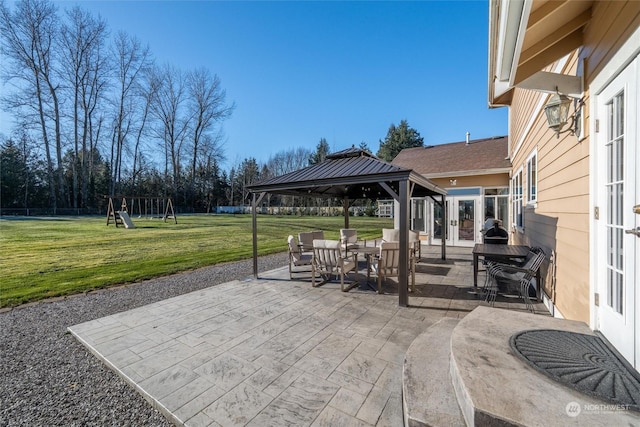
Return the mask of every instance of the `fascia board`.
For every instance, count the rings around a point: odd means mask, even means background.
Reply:
[[[441,178],[445,178],[454,176],[458,177],[463,176],[468,176],[489,175],[507,173],[511,172],[511,168],[492,168],[494,169],[470,170],[458,171],[454,171],[438,173],[433,173],[423,174],[424,177],[428,179]]]
[[[512,88],[515,80],[517,68],[526,31],[526,26],[532,6],[532,0],[498,0],[490,3],[489,42],[489,105],[492,106],[497,98],[506,93]],[[495,45],[495,53],[491,52]],[[492,37],[497,37],[497,40],[492,40]]]

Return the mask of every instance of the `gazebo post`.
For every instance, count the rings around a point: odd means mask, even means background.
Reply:
[[[349,206],[349,200],[348,196],[344,196],[343,201],[343,210],[345,229],[349,229],[349,210],[348,212]]]
[[[442,235],[441,242],[441,259],[446,261],[446,233],[447,227],[446,227],[448,219],[447,214],[445,196],[446,198],[445,194],[441,195],[442,201],[443,223],[442,229],[441,231]]]
[[[409,241],[408,237],[409,219],[409,205],[410,201],[409,192],[408,180],[404,179],[399,182],[399,203],[400,207],[399,228],[399,274],[398,281],[399,307],[408,307],[408,275],[409,253]]]
[[[257,208],[256,193],[252,193],[252,228],[253,250],[253,272],[254,278],[258,279],[258,264],[257,257],[258,259],[257,236]]]

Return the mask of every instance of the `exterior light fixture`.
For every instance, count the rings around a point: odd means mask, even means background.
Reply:
[[[572,103],[571,98],[556,91],[551,97],[544,108],[549,128],[555,132],[558,139],[560,133],[571,132],[572,134],[576,134],[576,124],[577,126],[576,116],[580,114],[581,102],[579,102],[573,115],[569,117],[569,110]],[[562,130],[567,123],[569,118],[571,119],[571,123],[568,129]]]

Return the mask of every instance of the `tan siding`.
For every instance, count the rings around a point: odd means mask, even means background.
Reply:
[[[522,167],[525,192],[527,187],[526,159],[537,147],[538,173],[538,198],[536,206],[526,206],[524,213],[524,231],[513,234],[513,242],[544,247],[555,254],[555,269],[549,267],[545,272],[545,289],[560,312],[567,318],[588,322],[590,314],[589,299],[589,235],[591,214],[590,209],[590,158],[589,121],[591,117],[589,109],[589,84],[619,49],[628,38],[640,25],[640,1],[598,1],[593,4],[591,22],[584,28],[583,47],[571,54],[563,72],[575,76],[584,62],[585,88],[582,113],[584,118],[583,138],[580,142],[574,135],[562,134],[559,139],[548,128],[544,112],[535,110],[541,98],[546,99],[547,94],[515,88],[509,114],[510,126],[509,144],[513,173]],[[513,152],[523,137],[525,137],[517,152]],[[551,64],[543,71],[551,71],[555,66]],[[535,122],[527,129],[532,117]]]
[[[541,184],[539,186],[539,191],[544,193],[544,200],[548,202],[566,198],[566,194],[585,195],[589,194],[589,176],[584,176],[570,181],[562,181],[560,180],[554,183],[555,185],[547,187],[546,184],[550,183],[550,179],[543,182],[545,185]]]
[[[556,306],[565,318],[582,321],[588,323],[590,318],[589,307],[589,281],[588,277],[589,265],[588,259],[584,260],[571,256],[574,248],[570,246],[566,246],[559,244],[558,248],[556,265],[558,266],[556,273]]]
[[[503,174],[483,175],[476,176],[460,177],[453,176],[442,178],[428,178],[437,185],[443,188],[451,188],[450,179],[456,179],[456,186],[461,188],[466,187],[500,187],[509,186],[509,177],[507,173]]]
[[[578,196],[568,196],[548,202],[546,201],[538,201],[536,210],[541,214],[551,214],[558,215],[566,213],[571,213],[573,214],[586,212],[588,209],[589,195],[580,195]]]
[[[593,18],[585,30],[584,38],[585,50],[583,55],[587,57],[589,66],[587,76],[587,81],[591,81],[600,71],[634,30],[640,26],[640,2],[636,0],[624,2],[595,2],[593,9]]]
[[[530,120],[531,115],[535,113],[534,109],[539,102],[540,97],[545,95],[543,95],[534,91],[515,91],[514,96],[514,100],[510,114],[511,124],[511,135],[509,140],[510,148],[509,152],[512,156],[523,135]]]
[[[547,190],[552,191],[559,186],[563,186],[567,183],[571,183],[583,178],[588,178],[588,174],[584,174],[584,168],[589,166],[589,158],[583,158],[572,162],[571,160],[559,162],[556,164],[550,165],[547,169],[540,172],[541,178],[538,179],[540,192]],[[567,187],[565,191],[575,190],[573,191],[581,190],[580,194],[584,194],[588,193],[588,186],[581,189],[571,187]],[[543,194],[544,198],[556,198],[550,195]]]
[[[516,240],[528,245],[545,247],[549,254],[554,253],[556,270],[548,263],[543,270],[545,292],[550,296],[561,313],[568,318],[585,321],[589,321],[589,272],[588,267],[589,251],[589,223],[587,213],[589,209],[589,147],[585,140],[580,143],[574,135],[562,134],[559,138],[549,129],[543,110],[533,111],[540,96],[547,96],[531,91],[517,90],[513,97],[519,101],[528,99],[526,108],[518,105],[521,111],[526,111],[525,117],[516,116],[524,124],[530,120],[531,115],[536,114],[535,120],[528,130],[527,136],[512,161],[514,171],[523,167],[523,185],[527,188],[526,162],[531,153],[537,148],[538,174],[538,204],[526,207],[524,217],[525,224],[524,234],[516,233]],[[576,51],[567,61],[564,72],[575,75],[579,56]],[[535,96],[517,98],[516,94],[533,92]],[[574,268],[584,264],[587,268]]]

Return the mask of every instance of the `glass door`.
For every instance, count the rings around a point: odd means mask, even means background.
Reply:
[[[639,279],[638,268],[640,253],[640,215],[635,214],[635,207],[640,201],[640,188],[637,171],[640,166],[640,151],[638,147],[637,73],[637,58],[597,96],[596,118],[600,124],[600,130],[596,135],[596,196],[598,216],[594,222],[596,233],[595,249],[598,261],[595,266],[596,284],[599,300],[596,304],[598,308],[598,329],[636,369],[640,364],[638,350],[640,346],[637,315],[637,307]]]
[[[411,229],[422,232],[426,232],[426,201],[425,199],[412,199]]]
[[[433,219],[433,223],[431,224],[433,237],[432,240],[432,244],[436,245],[440,245],[443,233],[447,233],[445,237],[447,240],[449,236],[448,227],[444,226],[443,209],[442,204],[435,202],[431,205],[433,206],[433,211],[431,217]],[[445,200],[445,208],[448,212],[449,204],[449,200]]]
[[[433,204],[433,222],[432,226],[433,234],[433,244],[441,244],[442,234],[444,231],[447,245],[472,247],[476,242],[476,238],[480,233],[478,213],[480,208],[481,197],[477,196],[456,196],[452,197],[448,197],[445,202],[445,207],[447,211],[447,220],[444,224],[442,206],[436,203]]]
[[[452,227],[453,246],[474,246],[478,230],[476,226],[477,220],[477,209],[479,199],[477,197],[471,198],[464,198],[454,198],[454,211],[450,223]]]

